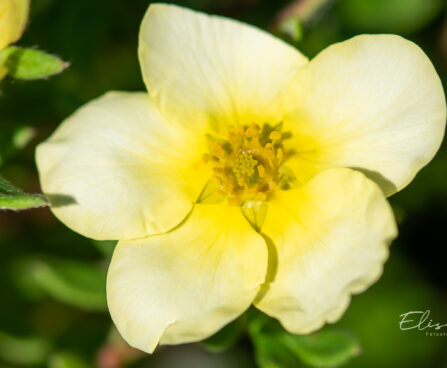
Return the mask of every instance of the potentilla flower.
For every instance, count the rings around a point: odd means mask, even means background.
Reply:
[[[52,212],[71,229],[94,239],[119,239],[108,273],[107,294],[111,316],[123,337],[133,346],[151,353],[158,344],[177,344],[201,340],[211,335],[245,311],[251,304],[278,320],[291,333],[308,333],[340,318],[348,306],[352,294],[361,292],[378,279],[388,254],[388,246],[397,233],[393,213],[385,198],[406,186],[439,149],[445,127],[446,105],[440,80],[426,55],[413,43],[395,35],[364,35],[330,46],[310,61],[295,49],[259,29],[234,21],[173,6],[151,4],[140,29],[139,57],[148,93],[110,92],[83,107],[61,125],[51,137],[36,149],[42,189],[53,202]]]
[[[9,45],[20,39],[24,30],[28,16],[30,0],[0,0],[0,52]],[[3,63],[4,61],[0,53],[0,81],[7,74],[7,70]]]

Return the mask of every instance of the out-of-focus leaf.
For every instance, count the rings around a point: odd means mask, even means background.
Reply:
[[[249,322],[248,325],[248,332],[254,346],[255,358],[257,365],[261,368],[285,368],[300,367],[301,365],[297,357],[285,346],[281,340],[281,336],[285,333],[281,326],[275,321],[271,319],[266,315],[252,309],[247,312]]]
[[[106,310],[106,295],[105,291],[106,277],[106,271],[90,263],[51,257],[36,257],[23,263],[22,269],[30,280],[38,287],[56,299],[71,305],[88,310]]]
[[[16,149],[21,149],[25,148],[28,144],[35,136],[36,132],[34,128],[29,126],[24,126],[14,130],[12,137],[12,146]]]
[[[41,364],[46,360],[51,348],[51,344],[46,340],[36,337],[19,337],[10,335],[0,331],[0,358],[3,360],[12,364],[17,364],[26,366],[31,365]]]
[[[399,33],[408,34],[416,32],[432,21],[441,10],[443,2],[442,0],[342,0],[338,2],[338,10],[344,23],[357,31],[362,32]]]
[[[245,328],[245,322],[243,317],[241,317],[226,326],[214,335],[207,339],[202,342],[202,345],[208,350],[212,352],[218,353],[226,351],[230,348],[237,342],[244,332]]]
[[[23,48],[14,46],[10,46],[1,52],[0,59],[3,59],[3,64],[7,69],[9,75],[17,79],[32,80],[46,78],[60,73],[66,69],[69,65],[68,63],[58,57],[36,49]]]
[[[1,177],[0,178],[0,209],[22,210],[27,209],[47,206],[48,203],[44,196],[39,194],[28,194],[23,192],[8,181]]]
[[[254,335],[251,335],[252,340],[255,350],[255,358],[257,365],[261,368],[296,368],[302,366],[299,360],[283,343],[276,334],[258,334]]]
[[[2,129],[2,133],[0,137],[0,166],[6,161],[28,145],[28,144],[34,137],[36,132],[34,128],[29,126],[24,126],[13,129]]]
[[[92,240],[92,242],[97,249],[101,252],[106,259],[110,260],[112,257],[115,248],[117,244],[117,241],[111,240],[104,241]]]
[[[278,30],[280,34],[285,36],[292,40],[292,41],[297,42],[301,40],[303,36],[303,32],[300,20],[298,16],[292,16],[282,21],[278,26]]]
[[[357,341],[348,333],[344,331],[330,330],[324,330],[313,334],[298,336],[299,335],[283,334],[282,342],[304,362],[309,365],[315,367],[338,367],[344,365],[352,358],[360,354],[361,349]]]
[[[92,368],[92,366],[87,363],[79,356],[73,353],[67,352],[59,352],[50,357],[48,366],[51,368]]]
[[[307,29],[311,23],[313,23],[323,16],[326,11],[331,7],[335,0],[295,0],[286,6],[278,15],[275,22],[278,27],[278,30],[281,30],[281,25],[285,23],[290,19],[294,19],[295,26],[298,21],[300,29],[303,24]]]
[[[326,368],[333,367],[339,367],[345,364],[352,358],[360,353],[360,348],[358,342],[347,332],[332,330],[323,330],[310,335],[294,335],[289,333],[282,328],[278,322],[258,312],[251,314],[248,332],[254,344],[256,363],[262,368],[293,368],[305,365],[306,366]]]

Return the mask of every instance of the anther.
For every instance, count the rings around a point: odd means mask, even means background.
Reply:
[[[278,147],[276,156],[279,162],[281,162],[283,158],[283,151],[280,147],[279,149]]]
[[[251,138],[259,135],[260,131],[260,129],[259,125],[253,123],[246,129],[245,134],[245,135],[247,138]]]
[[[212,151],[213,155],[214,155],[219,158],[223,158],[225,155],[225,151],[220,143],[216,142],[214,142],[212,146]]]
[[[210,154],[203,154],[202,156],[202,160],[206,163],[210,162],[212,158]]]
[[[213,171],[218,183],[218,190],[227,197],[229,202],[239,205],[248,199],[263,201],[267,200],[274,191],[278,189],[278,168],[284,158],[284,153],[281,144],[282,134],[278,131],[271,131],[268,135],[269,139],[266,143],[261,135],[262,128],[257,124],[253,123],[248,126],[234,125],[229,127],[227,142],[216,141],[211,145],[210,153],[202,156],[203,161],[208,162],[213,161]]]
[[[281,139],[281,133],[277,132],[279,131],[274,131],[269,134],[269,139],[271,139],[273,141],[277,141]]]

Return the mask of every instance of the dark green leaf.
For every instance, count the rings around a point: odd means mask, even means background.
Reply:
[[[5,179],[1,177],[0,178],[0,195],[12,195],[21,194],[22,192],[21,190],[17,188],[11,183]]]
[[[249,335],[254,346],[256,364],[261,368],[295,368],[301,366],[300,362],[296,356],[284,344],[281,338],[285,333],[279,323],[265,315],[253,309],[252,309],[247,312],[249,322],[248,329]]]
[[[245,328],[245,321],[243,317],[241,317],[226,326],[217,333],[211,337],[202,342],[203,346],[208,350],[213,352],[218,353],[228,350],[230,348],[237,342],[244,332]]]
[[[0,358],[5,361],[13,364],[26,365],[24,366],[42,364],[45,360],[50,350],[50,343],[46,340],[36,337],[23,337],[13,336],[0,331]]]
[[[313,367],[338,367],[344,365],[352,358],[360,354],[361,350],[359,343],[348,333],[343,331],[329,330],[323,330],[319,332],[309,335],[298,336],[285,333],[282,339],[283,343],[301,359],[305,363]]]
[[[106,259],[110,260],[112,257],[115,248],[117,244],[117,241],[111,240],[104,241],[92,240],[92,241],[94,245],[103,255]]]
[[[361,349],[356,339],[354,339],[348,332],[326,329],[310,335],[293,335],[284,330],[278,322],[258,312],[251,312],[249,320],[249,333],[254,345],[256,361],[261,368],[293,368],[303,366],[319,367],[323,368],[330,367],[338,367],[344,365],[352,358],[360,353]]]
[[[22,269],[28,279],[34,283],[39,288],[54,298],[71,305],[88,310],[107,310],[105,289],[106,279],[106,271],[94,264],[83,262],[51,257],[37,257],[26,261],[22,266]]]
[[[29,126],[22,126],[14,129],[2,128],[2,133],[0,137],[0,167],[6,161],[28,145],[28,144],[34,137],[36,132],[35,129]]]
[[[359,32],[403,33],[406,34],[414,33],[425,26],[436,17],[442,9],[443,0],[342,0],[338,2],[338,11],[342,18],[343,22],[351,28]]]
[[[255,351],[255,358],[256,362],[260,368],[296,368],[302,366],[297,356],[292,353],[279,337],[277,334],[270,334],[267,333],[263,334],[257,334],[251,336]]]

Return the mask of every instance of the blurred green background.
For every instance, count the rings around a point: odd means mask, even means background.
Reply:
[[[144,355],[126,346],[113,328],[105,303],[105,275],[113,243],[90,241],[67,229],[53,217],[47,208],[23,212],[0,212],[0,367],[100,368],[141,367],[169,368],[234,367],[256,367],[251,341],[243,334],[234,346],[218,355],[200,344],[159,348],[153,356]],[[71,67],[60,75],[44,81],[22,82],[8,78],[0,83],[0,149],[8,151],[8,160],[0,166],[1,174],[26,191],[39,192],[39,186],[33,157],[35,145],[44,139],[76,108],[109,90],[144,90],[137,58],[137,39],[140,22],[149,4],[148,0],[33,0],[28,28],[18,45],[39,48],[58,55],[71,63]],[[419,331],[401,331],[398,326],[399,315],[409,311],[430,309],[433,320],[447,323],[447,151],[445,143],[434,160],[421,172],[410,186],[390,199],[399,222],[400,235],[391,248],[391,256],[380,281],[363,294],[354,297],[348,312],[336,326],[349,331],[360,340],[363,352],[349,363],[347,367],[447,367],[447,337],[430,337]],[[363,33],[397,33],[417,43],[433,61],[446,89],[447,85],[447,3],[442,0],[341,0],[337,1],[305,0],[292,2],[283,0],[185,0],[174,3],[203,11],[232,17],[277,33],[311,57],[330,44]],[[35,136],[26,149],[16,152],[8,144],[22,127],[34,127]]]

